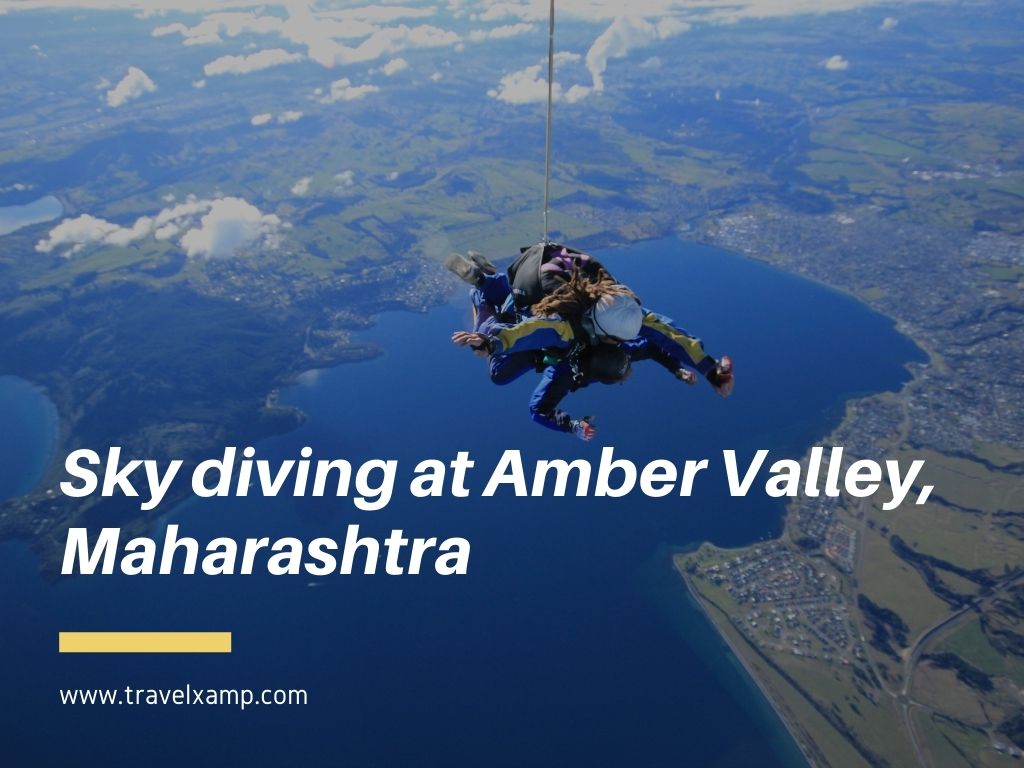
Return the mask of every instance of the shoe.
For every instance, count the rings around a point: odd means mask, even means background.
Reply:
[[[445,262],[445,267],[464,281],[476,287],[481,286],[484,276],[484,271],[477,264],[458,253],[452,253]]]
[[[715,367],[706,374],[706,378],[720,396],[726,398],[730,396],[733,390],[735,382],[733,372],[733,365],[730,356],[723,356],[717,363]]]
[[[493,275],[497,273],[498,269],[481,254],[470,249],[467,253],[468,259],[478,266],[485,275]]]

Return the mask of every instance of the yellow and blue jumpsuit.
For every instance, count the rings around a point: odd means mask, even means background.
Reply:
[[[546,366],[543,361],[545,357],[567,356],[574,345],[592,343],[588,338],[579,339],[578,335],[586,332],[563,318],[530,318],[516,324],[486,323],[481,331],[487,335],[491,380],[497,384],[507,384],[529,371],[542,371],[541,381],[530,399],[530,412],[534,421],[551,429],[568,432],[572,430],[571,417],[556,407],[568,393],[588,384],[566,359]],[[651,358],[673,373],[684,367],[693,369],[705,376],[716,367],[717,361],[705,352],[702,341],[672,324],[670,319],[646,309],[639,336],[622,344],[632,362]]]

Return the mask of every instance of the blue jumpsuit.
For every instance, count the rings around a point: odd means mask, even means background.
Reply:
[[[577,339],[578,327],[560,317],[528,318],[516,324],[514,316],[500,313],[510,292],[507,277],[501,273],[485,278],[481,286],[473,292],[475,320],[474,329],[488,337],[490,356],[490,376],[493,382],[500,385],[509,383],[529,371],[539,371],[543,375],[530,400],[531,417],[539,424],[558,431],[572,431],[571,417],[556,407],[566,395],[589,382],[575,379],[571,364],[566,361],[545,365],[544,357],[564,355],[579,341],[589,345],[590,339]],[[633,362],[651,358],[673,373],[685,366],[707,375],[718,362],[705,352],[701,341],[673,325],[670,319],[645,309],[641,329],[637,337],[621,344]]]
[[[578,382],[570,364],[564,361],[553,365],[549,365],[542,371],[541,380],[531,396],[529,407],[532,420],[543,426],[556,431],[569,432],[573,430],[572,418],[568,413],[558,408],[559,404],[569,393],[586,386],[591,382],[585,377]],[[631,362],[650,359],[656,361],[673,374],[681,367],[679,361],[660,347],[646,339],[639,338],[621,345],[629,356]]]

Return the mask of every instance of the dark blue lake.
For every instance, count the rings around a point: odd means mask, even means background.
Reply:
[[[52,457],[58,431],[58,415],[54,406],[41,389],[22,379],[11,376],[0,376],[0,424],[3,430],[3,438],[0,442],[0,500],[27,493],[38,482]]]
[[[235,499],[188,502],[166,515],[190,536],[343,537],[349,522],[378,538],[399,527],[409,536],[463,536],[473,543],[468,576],[406,576],[292,577],[82,577],[51,585],[41,580],[26,545],[0,545],[0,613],[4,618],[0,683],[13,704],[4,711],[5,754],[11,764],[127,764],[145,753],[147,765],[287,765],[314,760],[350,766],[803,765],[802,759],[779,722],[688,598],[669,561],[672,550],[702,540],[740,546],[778,533],[782,508],[754,491],[748,498],[729,498],[723,474],[708,471],[692,498],[554,499],[479,498],[415,500],[398,493],[386,510],[360,513],[348,500]],[[722,448],[797,457],[835,426],[850,395],[897,388],[907,377],[902,365],[919,354],[888,322],[845,296],[720,251],[668,239],[602,255],[618,278],[632,285],[647,304],[706,340],[708,352],[734,356],[738,383],[733,398],[721,401],[706,384],[686,388],[652,363],[641,364],[626,386],[592,386],[564,403],[574,415],[596,414],[600,432],[592,445],[533,425],[526,410],[533,377],[499,389],[488,382],[483,362],[449,344],[450,333],[469,322],[468,302],[461,300],[424,315],[388,313],[370,333],[387,352],[376,361],[311,374],[284,395],[310,415],[302,429],[259,445],[259,457],[282,460],[311,445],[317,457],[398,459],[400,482],[422,458],[448,459],[469,450],[478,467],[469,484],[478,492],[504,449],[521,448],[525,459],[587,457],[595,463],[604,444],[630,460],[706,458],[720,468]],[[308,688],[310,705],[292,708],[60,707],[58,687],[179,687]],[[230,656],[156,657],[58,656],[58,630],[232,630],[235,650]]]

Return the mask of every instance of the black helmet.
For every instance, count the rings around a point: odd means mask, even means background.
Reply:
[[[627,378],[631,370],[631,362],[628,354],[620,346],[604,345],[594,346],[585,359],[584,364],[587,375],[590,380],[606,384],[612,384],[620,382]]]

